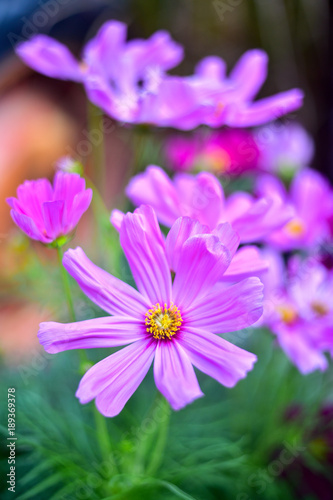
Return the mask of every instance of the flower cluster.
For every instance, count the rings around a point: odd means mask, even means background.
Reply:
[[[187,130],[201,125],[216,128],[226,125],[239,128],[196,132],[191,137],[180,135],[168,138],[163,148],[168,163],[176,173],[171,177],[159,166],[151,165],[133,175],[124,192],[136,208],[133,213],[113,209],[110,220],[119,233],[119,241],[133,276],[136,288],[108,273],[92,263],[80,247],[66,251],[62,264],[89,299],[106,312],[108,316],[69,323],[41,322],[38,338],[48,353],[74,349],[124,347],[89,369],[82,378],[76,395],[83,404],[95,399],[97,407],[103,415],[111,417],[118,414],[146,376],[152,363],[156,386],[176,411],[203,395],[193,367],[231,388],[253,368],[257,356],[225,340],[220,335],[255,326],[265,325],[275,334],[279,344],[302,374],[327,367],[325,352],[333,353],[333,274],[327,263],[333,260],[333,190],[326,178],[309,167],[313,154],[313,142],[303,128],[293,123],[261,127],[251,131],[244,128],[261,125],[299,107],[303,93],[296,89],[258,101],[252,101],[266,78],[268,58],[260,49],[246,52],[227,77],[224,61],[217,57],[207,57],[199,63],[192,76],[170,76],[167,72],[183,59],[183,50],[165,31],[159,31],[146,40],[126,40],[126,26],[117,20],[106,23],[84,49],[81,62],[77,61],[64,45],[44,35],[38,35],[18,46],[17,53],[30,66],[50,77],[74,80],[83,84],[90,100],[118,121],[134,124],[150,124]],[[82,166],[66,156],[59,161],[53,188],[48,180],[27,181],[18,188],[17,198],[8,198],[13,220],[29,237],[55,247],[65,244],[93,198],[91,189],[86,189]],[[239,189],[242,172],[250,183]]]
[[[256,126],[275,119],[299,108],[302,104],[303,94],[298,88],[256,101],[252,101],[266,80],[268,60],[267,56],[262,50],[250,50],[244,54],[227,77],[225,61],[217,57],[207,57],[198,64],[193,75],[184,77],[168,75],[167,71],[178,65],[183,58],[183,49],[179,44],[173,41],[166,31],[158,31],[146,40],[138,39],[126,41],[126,25],[117,21],[109,21],[102,26],[96,36],[87,43],[83,50],[81,61],[76,60],[66,46],[45,35],[35,35],[31,40],[21,43],[17,48],[17,53],[24,62],[41,73],[50,77],[80,82],[84,85],[89,99],[113,118],[121,122],[136,124],[141,123],[188,130],[204,124],[214,128],[226,125],[237,127]]]

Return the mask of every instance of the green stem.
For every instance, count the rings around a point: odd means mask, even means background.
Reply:
[[[88,120],[90,141],[92,148],[92,152],[93,170],[96,174],[96,184],[103,195],[105,185],[105,157],[104,138],[103,115],[102,111],[88,100]]]
[[[62,263],[63,255],[63,250],[61,246],[56,247],[62,279],[64,290],[69,312],[70,319],[72,322],[76,322],[75,312],[72,299],[70,288],[70,284],[67,272]],[[78,350],[80,362],[79,368],[79,372],[83,375],[86,371],[87,367],[90,363],[86,353],[83,349]]]
[[[67,272],[62,263],[63,256],[63,252],[62,247],[58,246],[57,251],[59,263],[65,294],[69,312],[69,315],[72,322],[76,321],[75,320],[75,313],[72,298],[71,296],[70,285]]]
[[[106,419],[98,410],[94,405],[94,415],[98,442],[102,454],[103,460],[108,461],[112,460],[112,464],[116,469],[117,467],[113,457],[112,449],[110,437],[106,423]]]
[[[151,456],[150,462],[147,467],[146,472],[148,476],[154,476],[158,470],[163,461],[165,448],[167,440],[170,419],[171,413],[171,408],[167,400],[163,398],[160,402],[162,409],[163,415],[163,419],[159,424],[159,428],[156,442],[155,442]]]

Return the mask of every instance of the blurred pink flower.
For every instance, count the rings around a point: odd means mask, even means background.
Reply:
[[[267,54],[260,50],[252,50],[245,53],[227,78],[224,61],[216,57],[209,57],[200,62],[194,74],[188,77],[168,76],[165,72],[177,65],[183,59],[183,48],[173,40],[166,31],[158,31],[147,40],[137,39],[126,42],[126,25],[118,21],[108,21],[100,29],[96,36],[85,45],[81,62],[77,61],[65,46],[53,39],[44,35],[37,35],[17,47],[16,52],[24,62],[36,70],[50,77],[78,81],[84,84],[89,99],[116,120],[127,123],[143,123],[188,130],[203,124],[213,127],[219,127],[224,124],[235,127],[245,127],[263,124],[277,118],[302,106],[303,94],[298,88],[257,101],[253,100],[266,78],[268,61]]]
[[[290,359],[297,367],[301,373],[306,374],[318,369],[325,370],[328,364],[323,352],[328,351],[333,355],[333,274],[313,258],[303,262],[298,258],[292,259],[287,271],[281,256],[278,252],[266,249],[263,253],[265,258],[269,263],[269,271],[263,278],[265,292],[264,313],[258,324],[267,324],[276,336],[280,345]]]
[[[92,197],[92,189],[85,189],[85,180],[75,173],[69,173],[57,172],[54,179],[54,184],[53,188],[48,179],[41,179],[30,181],[26,181],[17,188],[17,198],[11,197],[6,200],[12,209],[11,214],[12,218],[17,225],[24,232],[32,239],[41,241],[42,243],[49,244],[61,237],[67,235],[73,231],[83,214],[89,207]]]
[[[176,411],[203,395],[201,391],[192,365],[227,387],[232,387],[252,369],[256,356],[226,341],[216,334],[238,330],[254,323],[262,315],[262,284],[258,278],[251,277],[232,285],[220,286],[217,282],[229,266],[235,251],[233,243],[234,233],[227,224],[224,241],[213,234],[197,234],[195,229],[196,223],[190,219],[181,220],[170,231],[165,242],[152,207],[142,206],[133,213],[126,214],[123,218],[120,230],[120,241],[135,280],[138,291],[94,265],[80,248],[66,251],[63,261],[65,267],[87,296],[112,316],[99,318],[68,324],[49,322],[41,323],[38,337],[47,352],[55,353],[70,349],[113,347],[131,344],[99,362],[84,375],[76,394],[82,404],[95,399],[97,408],[103,415],[111,417],[117,415],[145,377],[153,360],[156,386]],[[171,277],[170,264],[175,258],[178,263],[174,281]]]
[[[257,198],[245,192],[237,192],[225,199],[223,190],[219,181],[215,176],[207,172],[200,173],[196,176],[184,173],[177,173],[172,181],[161,168],[156,166],[148,166],[146,171],[132,178],[126,189],[126,194],[135,205],[147,204],[153,207],[160,222],[165,225],[170,227],[179,216],[188,216],[207,226],[211,230],[215,229],[221,222],[229,222],[238,234],[242,243],[258,241],[267,236],[273,231],[285,225],[287,221],[291,219],[293,212],[289,205],[279,197],[269,194]]]
[[[283,204],[288,204],[292,206],[294,210],[294,217],[283,227],[273,232],[267,236],[267,242],[272,245],[282,250],[305,249],[309,249],[321,243],[329,237],[330,231],[329,219],[333,211],[333,191],[327,180],[319,173],[310,169],[304,169],[299,172],[293,180],[289,192],[287,192],[282,182],[275,177],[268,175],[264,175],[257,179],[257,192],[259,196],[276,197]]]
[[[314,151],[314,142],[312,138],[300,124],[296,123],[291,123],[284,125],[276,124],[267,125],[253,132],[254,139],[260,152],[260,158],[259,165],[261,169],[292,176],[292,174],[304,167],[308,167],[313,159]]]
[[[259,155],[259,151],[251,133],[244,130],[236,129],[223,130],[225,131],[214,132],[208,135],[204,136],[198,133],[190,137],[173,136],[168,139],[165,146],[165,153],[170,165],[173,170],[180,171],[210,171],[216,174],[238,175],[247,171],[256,169],[258,165]]]

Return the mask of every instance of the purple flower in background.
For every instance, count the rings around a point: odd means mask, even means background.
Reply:
[[[85,187],[85,180],[75,173],[69,173],[57,172],[54,179],[54,186],[46,179],[41,179],[30,181],[26,181],[17,188],[17,198],[13,197],[6,199],[11,208],[11,215],[17,226],[31,238],[46,244],[50,244],[60,237],[65,236],[72,232],[78,223],[82,215],[89,207],[92,197],[92,190]]]
[[[311,137],[302,126],[297,123],[292,123],[284,125],[278,124],[263,127],[254,131],[254,139],[260,152],[260,158],[259,165],[261,169],[290,176],[297,171],[304,167],[308,167],[313,159],[314,151],[314,143]]]
[[[215,334],[238,330],[254,323],[262,315],[262,284],[258,278],[252,277],[235,284],[222,286],[216,283],[227,269],[235,252],[234,233],[228,224],[225,228],[224,239],[211,234],[196,234],[196,222],[186,218],[177,221],[165,240],[162,235],[153,208],[145,206],[123,216],[120,231],[120,241],[135,280],[138,290],[110,275],[93,264],[80,248],[66,251],[63,261],[65,267],[88,297],[112,316],[99,318],[68,324],[49,322],[40,324],[39,339],[47,352],[54,353],[70,349],[127,346],[96,364],[83,376],[76,394],[82,404],[95,399],[97,408],[103,415],[111,417],[118,414],[143,380],[154,359],[154,374],[156,386],[176,411],[203,395],[201,391],[192,365],[227,387],[232,387],[252,369],[256,356],[231,344]],[[175,279],[172,283],[170,267],[176,267]]]
[[[293,215],[291,208],[280,197],[273,195],[269,195],[256,198],[245,192],[237,192],[225,199],[221,184],[215,176],[205,171],[195,176],[183,173],[177,173],[172,181],[161,168],[156,166],[149,166],[145,172],[132,178],[126,190],[126,194],[135,205],[147,204],[153,207],[160,222],[165,225],[170,227],[179,216],[188,216],[208,226],[211,231],[222,222],[229,222],[238,234],[242,243],[257,241],[267,236],[274,230],[283,226]]]
[[[275,247],[286,251],[296,249],[310,248],[324,241],[330,235],[329,219],[333,211],[333,192],[327,180],[316,171],[309,169],[304,169],[299,172],[293,180],[288,194],[282,182],[275,177],[268,175],[264,175],[259,178],[257,184],[257,191],[260,196],[273,196],[280,200],[282,204],[290,204],[294,209],[294,216],[285,226],[278,230],[271,233],[267,238],[267,242]]]
[[[259,324],[267,324],[276,336],[279,344],[301,373],[306,374],[318,369],[324,370],[329,366],[323,351],[328,351],[333,355],[333,305],[332,301],[333,289],[333,275],[323,266],[312,258],[303,262],[298,258],[292,259],[288,269],[285,269],[283,259],[278,252],[271,250],[266,250],[263,255],[269,263],[269,271],[263,278],[265,290],[264,314]]]
[[[17,47],[16,52],[25,63],[41,73],[51,77],[82,82],[85,86],[89,99],[112,117],[125,123],[143,123],[188,130],[204,124],[214,127],[218,127],[224,124],[236,127],[243,127],[264,124],[300,107],[304,96],[300,90],[295,89],[255,102],[253,100],[267,76],[267,55],[259,50],[252,50],[245,53],[227,78],[225,71],[225,63],[217,57],[208,57],[199,64],[194,75],[186,77],[168,76],[165,72],[178,65],[183,57],[183,48],[173,41],[166,31],[158,31],[147,40],[137,39],[126,42],[126,25],[117,21],[109,21],[102,26],[96,36],[85,45],[81,62],[77,61],[63,44],[45,35],[37,35],[30,40],[22,43]]]
[[[303,97],[303,92],[297,88],[255,101],[253,100],[267,78],[268,55],[261,50],[255,49],[245,52],[227,77],[226,72],[226,64],[221,58],[213,56],[203,59],[198,65],[193,76],[184,78],[194,92],[199,106],[198,113],[190,113],[184,120],[183,127],[180,122],[178,128],[193,128],[201,124],[205,124],[215,128],[225,124],[231,127],[247,127],[260,125],[266,123],[297,109],[302,105]]]
[[[102,26],[96,36],[85,45],[81,62],[77,61],[64,45],[51,38],[44,35],[38,35],[18,46],[16,52],[25,63],[41,73],[54,78],[66,79],[82,82],[85,86],[89,99],[115,119],[131,123],[150,122],[155,121],[149,115],[153,115],[153,110],[149,111],[152,104],[151,99],[159,92],[163,97],[165,90],[162,84],[164,73],[178,64],[183,59],[183,50],[181,46],[173,41],[168,33],[164,31],[158,31],[147,40],[137,39],[126,42],[127,26],[119,21],[109,21]],[[171,90],[168,86],[167,92],[173,92],[173,84]]]
[[[165,150],[166,156],[172,169],[176,171],[199,171],[203,170],[210,171],[216,174],[238,175],[247,171],[256,169],[259,158],[259,150],[251,133],[244,130],[234,129],[223,130],[225,131],[214,132],[205,136],[201,134],[195,134],[191,137],[172,136],[166,141]]]

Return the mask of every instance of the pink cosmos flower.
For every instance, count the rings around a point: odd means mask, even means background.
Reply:
[[[277,337],[278,342],[287,355],[297,367],[301,373],[306,374],[318,369],[324,370],[329,366],[323,351],[329,351],[333,356],[333,306],[332,302],[333,286],[333,275],[323,266],[313,259],[303,262],[297,258],[292,260],[288,270],[286,270],[281,255],[272,249],[264,251],[265,259],[269,261],[269,271],[263,278],[265,289],[264,314],[258,324],[267,324]]]
[[[203,395],[194,372],[193,365],[225,386],[232,387],[252,369],[256,356],[227,342],[216,334],[233,331],[250,325],[258,319],[262,312],[262,284],[258,278],[252,277],[230,286],[217,284],[217,280],[227,270],[234,253],[234,232],[226,223],[223,238],[210,234],[195,234],[195,222],[188,218],[180,219],[170,231],[165,242],[152,207],[144,206],[123,217],[120,232],[120,241],[135,280],[138,290],[110,275],[93,264],[80,248],[68,250],[65,254],[63,264],[87,296],[112,316],[65,324],[49,322],[40,324],[39,339],[47,352],[54,353],[70,349],[127,346],[96,364],[83,376],[76,394],[82,404],[95,399],[97,408],[103,415],[111,417],[118,414],[143,380],[154,359],[154,376],[157,387],[176,411]],[[175,277],[172,282],[170,267],[173,261],[177,261]]]
[[[247,127],[260,125],[266,123],[297,109],[302,105],[303,97],[303,92],[297,88],[256,101],[253,100],[267,78],[268,55],[261,50],[255,49],[244,53],[228,76],[226,74],[226,64],[221,58],[213,56],[204,58],[197,66],[193,75],[184,79],[192,91],[199,106],[177,123],[178,128],[187,129],[194,128],[201,124],[205,124],[211,127],[218,127],[225,125],[232,127]]]
[[[254,139],[260,152],[259,165],[261,169],[275,173],[291,175],[303,168],[309,166],[313,158],[314,152],[314,143],[312,138],[300,124],[296,123],[290,123],[285,125],[277,123],[262,127],[254,132]]]
[[[40,241],[45,244],[49,244],[53,242],[57,239],[70,233],[74,230],[84,212],[88,209],[92,198],[92,189],[85,189],[85,180],[75,173],[65,173],[58,171],[55,176],[53,188],[48,179],[41,179],[30,181],[26,181],[17,188],[17,198],[11,197],[6,200],[12,209],[11,216],[17,226],[31,238]]]
[[[172,136],[167,141],[165,147],[165,153],[170,165],[173,170],[180,171],[206,170],[218,174],[238,175],[244,172],[256,169],[258,164],[259,156],[259,151],[252,134],[244,130],[235,129],[223,130],[225,131],[214,132],[206,136],[196,134],[191,137]]]
[[[242,243],[258,241],[268,235],[274,230],[283,226],[293,215],[292,208],[277,196],[269,195],[256,198],[245,192],[237,192],[225,199],[222,187],[217,178],[210,173],[204,172],[195,175],[177,173],[172,181],[161,168],[156,166],[149,166],[145,172],[132,178],[126,190],[126,194],[135,205],[148,204],[153,207],[160,222],[167,226],[171,226],[176,219],[181,216],[188,216],[213,229],[221,222],[229,222],[238,234]]]
[[[281,204],[288,204],[292,206],[294,210],[294,217],[285,225],[280,229],[269,234],[266,241],[273,246],[282,250],[288,250],[310,248],[320,243],[330,236],[329,218],[333,212],[333,192],[328,182],[322,175],[315,171],[310,169],[304,169],[299,172],[293,180],[290,189],[289,194],[280,180],[272,176],[264,175],[259,178],[257,184],[257,191],[260,196],[273,196],[280,200]]]
[[[247,51],[227,78],[224,61],[216,57],[208,57],[199,63],[194,75],[188,77],[168,76],[165,72],[178,64],[183,58],[183,48],[173,41],[166,31],[158,31],[147,40],[136,39],[126,42],[126,25],[117,21],[109,21],[104,24],[96,35],[84,48],[81,62],[77,61],[64,45],[46,35],[36,35],[30,40],[19,45],[16,52],[25,63],[41,73],[51,77],[82,82],[90,100],[115,119],[128,123],[145,123],[188,130],[204,124],[214,127],[218,127],[224,124],[237,127],[251,126],[265,123],[296,109],[302,105],[303,93],[297,88],[253,103],[254,98],[266,78],[268,58],[266,54],[259,50]]]

